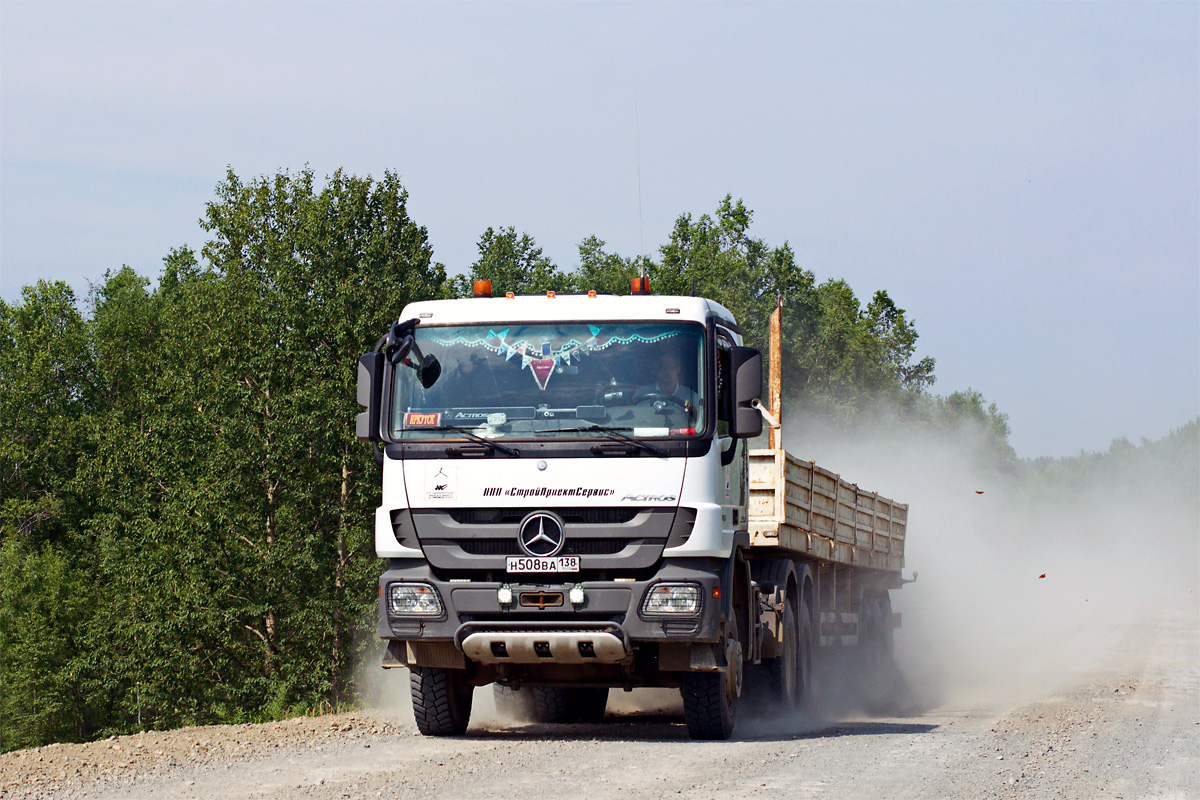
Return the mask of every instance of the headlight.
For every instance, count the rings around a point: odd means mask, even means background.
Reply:
[[[438,617],[443,614],[443,605],[437,592],[430,584],[418,583],[393,583],[388,586],[388,594],[389,610],[391,614],[401,616],[413,616]]]
[[[693,583],[658,583],[648,589],[643,605],[643,613],[650,615],[668,614],[693,615],[699,611],[701,599],[701,586]]]

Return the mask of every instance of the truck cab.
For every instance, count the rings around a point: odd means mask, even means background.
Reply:
[[[388,566],[379,579],[378,633],[388,644],[384,667],[409,667],[418,728],[427,735],[458,735],[468,724],[473,687],[495,683],[501,696],[547,717],[594,716],[612,687],[668,686],[682,689],[689,731],[699,738],[724,738],[731,734],[743,663],[760,655],[759,601],[745,552],[749,545],[746,439],[761,432],[762,357],[743,345],[737,322],[721,304],[693,296],[535,295],[412,302],[372,352],[360,358],[358,438],[371,442],[382,469],[382,501],[375,516],[375,547]]]

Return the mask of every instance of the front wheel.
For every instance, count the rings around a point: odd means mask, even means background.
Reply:
[[[569,721],[570,707],[570,699],[567,689],[555,687],[536,687],[533,689],[534,707],[533,720],[539,723],[559,723]]]
[[[441,668],[412,666],[410,676],[410,688],[416,724],[421,734],[431,736],[451,736],[463,734],[468,726],[472,702],[472,688],[466,681],[462,671]]]
[[[683,697],[685,718],[690,738],[702,740],[724,740],[731,736],[736,720],[736,705],[731,696],[728,673],[724,672],[711,673],[687,673],[682,676],[681,692]]]
[[[686,673],[681,676],[681,692],[684,704],[685,719],[691,739],[716,740],[728,739],[732,734],[736,719],[736,701],[741,692],[742,670],[742,653],[738,635],[737,615],[736,610],[730,619],[726,634],[727,670],[720,672]]]

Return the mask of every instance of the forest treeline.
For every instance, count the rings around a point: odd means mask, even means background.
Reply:
[[[111,271],[81,299],[63,282],[38,281],[0,312],[0,750],[190,724],[260,720],[354,703],[356,664],[377,657],[372,620],[379,563],[373,552],[373,511],[379,500],[379,474],[369,448],[354,440],[356,362],[409,301],[466,295],[472,278],[490,278],[497,292],[628,291],[630,278],[644,268],[656,292],[706,295],[722,301],[738,316],[751,344],[763,345],[766,318],[780,296],[785,304],[785,394],[789,407],[848,426],[863,410],[884,407],[907,424],[936,428],[970,423],[984,433],[983,457],[995,470],[1014,470],[1006,417],[975,391],[933,395],[934,361],[916,356],[916,325],[883,289],[864,305],[843,280],[816,280],[785,243],[774,247],[750,236],[751,210],[726,196],[712,214],[679,216],[668,242],[652,257],[621,257],[593,236],[579,244],[579,265],[564,271],[545,257],[533,238],[510,227],[484,231],[469,275],[451,276],[434,260],[426,229],[408,216],[408,195],[393,172],[377,180],[336,172],[321,183],[310,170],[243,180],[230,169],[202,214],[207,240],[198,252],[183,245],[166,254],[156,282],[126,267]]]

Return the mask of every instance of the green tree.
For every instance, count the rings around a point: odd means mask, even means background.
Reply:
[[[94,614],[95,586],[72,564],[68,548],[57,542],[44,542],[39,546],[16,534],[6,523],[0,543],[0,752],[49,742],[78,740],[91,735],[99,710],[96,696],[88,694],[80,671],[79,649],[85,646],[86,632]]]
[[[407,194],[391,172],[378,181],[335,173],[320,186],[308,171],[244,181],[230,170],[205,212],[205,267],[186,246],[169,252],[157,290],[127,267],[111,273],[90,293],[91,319],[81,316],[66,285],[44,283],[26,290],[22,305],[0,305],[2,539],[3,607],[0,611],[0,748],[156,727],[279,716],[293,708],[329,707],[353,699],[353,659],[370,638],[357,635],[359,625],[370,625],[378,566],[372,550],[379,470],[353,433],[356,360],[410,301],[446,295],[444,268],[432,262],[426,232],[407,216]]]
[[[830,279],[817,286],[813,273],[798,266],[789,243],[773,247],[750,234],[753,213],[740,201],[727,194],[712,215],[679,215],[668,242],[660,248],[661,260],[644,262],[653,292],[665,294],[693,294],[713,298],[727,307],[739,322],[746,344],[766,349],[768,319],[779,301],[784,306],[783,351],[784,392],[788,408],[847,421],[885,398],[909,406],[933,383],[934,359],[916,357],[917,330],[914,324],[885,291],[877,291],[865,310],[847,282]],[[580,245],[580,264],[574,275],[579,287],[624,293],[643,264],[605,251],[603,241],[591,236]]]
[[[77,472],[88,460],[86,428],[98,402],[87,324],[78,310],[74,293],[65,283],[40,281],[23,289],[21,303],[10,305],[0,300],[0,463],[0,749],[82,737],[90,731],[94,705],[86,696],[77,656],[95,609],[88,596],[100,594],[74,568],[87,563],[91,545],[79,530],[91,507],[91,494],[78,492]]]
[[[353,430],[357,355],[395,319],[406,302],[444,294],[445,270],[432,262],[426,231],[407,216],[407,195],[393,172],[377,182],[336,172],[319,192],[308,170],[244,183],[230,172],[207,211],[203,226],[214,238],[202,249],[214,274],[209,302],[221,309],[196,343],[197,366],[208,382],[205,439],[212,451],[204,473],[216,495],[227,499],[226,523],[215,533],[234,568],[223,588],[237,649],[246,657],[256,650],[261,666],[248,686],[262,686],[252,703],[339,702],[347,696],[353,627],[373,601],[373,513],[379,490],[369,450],[358,445]]]
[[[987,402],[981,392],[968,388],[934,400],[929,418],[936,431],[952,440],[965,432],[973,435],[977,442],[976,449],[983,466],[999,473],[1015,474],[1017,470],[1015,452],[1007,440],[1010,430],[1007,414],[1000,412],[995,402]]]
[[[84,424],[96,401],[92,379],[92,359],[86,322],[77,308],[74,293],[65,283],[41,281],[22,290],[22,303],[10,306],[0,299],[0,385],[5,389],[0,395],[0,515],[19,535],[37,540],[60,540],[77,527],[81,507],[70,494],[69,481],[80,461]]]
[[[837,418],[849,419],[886,399],[899,406],[911,407],[933,381],[934,360],[929,356],[915,361],[917,333],[914,325],[884,290],[877,291],[865,310],[850,286],[842,280],[829,279],[816,288],[816,312],[789,323],[790,340],[784,343],[795,356],[788,362],[793,371],[792,397],[814,412]],[[785,392],[789,383],[785,377]]]
[[[528,233],[518,234],[512,226],[498,230],[489,227],[481,236],[478,245],[479,256],[468,274],[454,279],[451,290],[455,296],[470,297],[473,293],[473,280],[491,280],[493,296],[500,296],[509,291],[519,294],[543,293],[547,291],[570,291],[575,283],[561,273]]]
[[[627,258],[606,251],[606,243],[595,236],[590,236],[578,245],[579,257],[579,264],[572,275],[577,292],[595,291],[601,294],[627,294],[631,289],[633,278],[640,276],[643,261],[636,258]]]

